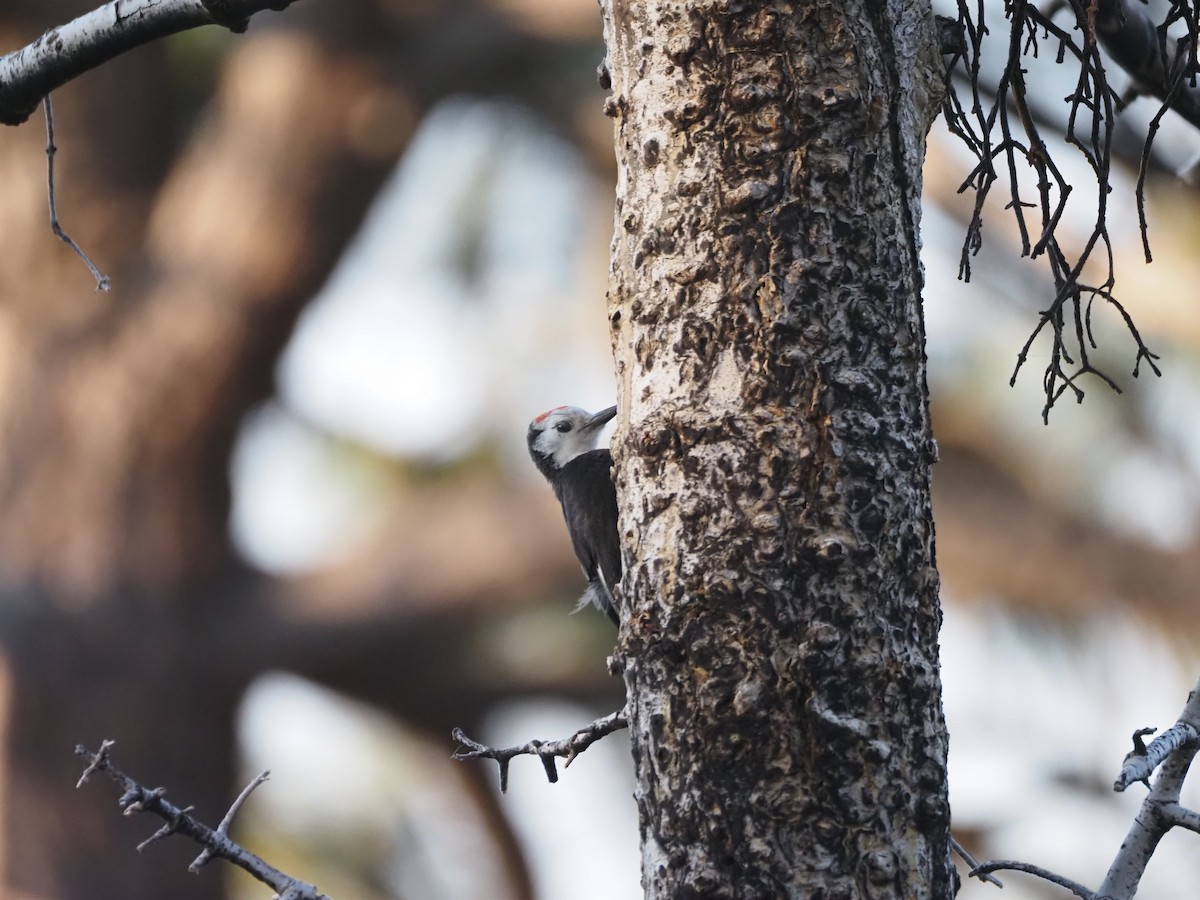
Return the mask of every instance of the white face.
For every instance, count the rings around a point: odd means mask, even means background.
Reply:
[[[576,407],[559,407],[534,418],[530,428],[541,433],[533,440],[532,447],[552,460],[556,468],[560,468],[577,456],[595,448],[597,438],[603,423],[592,424],[593,414]]]

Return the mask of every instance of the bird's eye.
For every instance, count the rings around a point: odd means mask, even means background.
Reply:
[[[555,430],[561,433],[566,433],[572,430],[572,423],[565,421],[557,423],[555,426]]]

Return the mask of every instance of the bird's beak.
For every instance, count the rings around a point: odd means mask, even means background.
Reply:
[[[585,424],[585,429],[589,430],[594,430],[599,428],[614,418],[617,412],[617,406],[614,406],[601,410],[590,417]]]

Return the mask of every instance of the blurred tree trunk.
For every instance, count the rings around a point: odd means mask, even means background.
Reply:
[[[4,176],[0,390],[0,590],[7,690],[3,793],[5,881],[31,894],[64,898],[215,897],[222,893],[225,872],[190,875],[185,868],[197,849],[177,840],[136,855],[133,847],[157,825],[119,817],[114,803],[73,792],[80,765],[70,752],[76,742],[115,738],[121,763],[215,824],[232,792],[233,708],[256,662],[217,653],[236,597],[246,598],[246,579],[227,541],[229,452],[239,421],[272,390],[273,363],[301,308],[325,278],[408,136],[412,123],[385,67],[369,53],[381,26],[356,5],[331,32],[371,35],[354,51],[312,30],[256,31],[236,43],[207,119],[181,153],[163,43],[140,49],[79,80],[56,95],[60,214],[64,224],[113,278],[113,293],[95,294],[86,269],[46,230],[27,224],[45,221],[44,133],[38,120],[4,132],[0,155]],[[91,7],[89,2],[54,9],[59,18]]]
[[[549,46],[482,2],[425,4],[342,0],[297,4],[233,40],[212,102],[195,127],[203,66],[173,72],[182,45],[151,44],[100,67],[56,93],[59,211],[64,225],[113,279],[112,294],[95,294],[87,271],[46,225],[44,133],[39,120],[0,132],[0,428],[0,715],[3,894],[69,898],[214,897],[223,893],[224,872],[186,873],[196,848],[170,840],[139,856],[133,849],[157,825],[119,816],[111,796],[73,791],[80,769],[73,745],[113,737],[121,765],[216,823],[233,795],[233,720],[245,683],[266,668],[288,669],[378,704],[414,727],[444,739],[453,724],[474,728],[499,697],[550,691],[609,704],[615,683],[600,672],[576,679],[497,671],[477,658],[489,614],[547,594],[579,577],[552,500],[511,492],[466,490],[412,506],[419,527],[405,522],[352,562],[295,583],[278,583],[245,570],[228,544],[229,452],[242,416],[271,392],[275,362],[302,307],[326,278],[426,107],[452,92],[485,86],[551,109],[564,102]],[[507,881],[492,885],[494,896],[531,897],[529,874],[485,771],[474,769],[474,801],[495,838]],[[0,12],[0,42],[12,49],[95,4],[90,0],[45,5],[18,0]],[[481,529],[492,538],[466,565],[460,541]]]
[[[927,409],[917,227],[925,131],[936,113],[942,76],[929,6],[863,2],[732,4],[701,0],[613,1],[605,22],[620,171],[610,306],[623,416],[615,442],[628,568],[623,585],[630,612],[618,656],[628,686],[647,897],[846,897],[939,898],[953,895],[946,774],[947,739],[941,709],[937,645],[940,616],[930,500],[930,468],[935,455]]]

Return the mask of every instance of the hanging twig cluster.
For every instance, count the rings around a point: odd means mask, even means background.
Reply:
[[[1091,354],[1098,346],[1092,325],[1096,300],[1116,310],[1135,343],[1134,377],[1144,362],[1158,375],[1157,356],[1148,348],[1126,308],[1116,296],[1113,245],[1108,228],[1108,200],[1112,187],[1112,145],[1116,118],[1130,98],[1140,93],[1158,97],[1161,104],[1148,129],[1136,191],[1141,232],[1147,262],[1150,256],[1144,205],[1145,168],[1161,119],[1170,108],[1200,128],[1200,93],[1196,52],[1200,0],[1173,0],[1162,23],[1152,23],[1145,8],[1132,0],[1068,0],[1039,9],[1027,0],[1006,0],[1007,53],[998,83],[988,84],[981,65],[988,28],[984,18],[984,0],[959,0],[957,24],[963,38],[952,58],[951,71],[966,76],[963,90],[952,83],[943,106],[946,123],[974,155],[977,162],[958,190],[974,192],[974,207],[962,249],[959,276],[968,281],[973,257],[982,245],[983,208],[995,184],[1005,175],[1023,256],[1048,260],[1055,293],[1020,352],[1011,378],[1014,383],[1038,336],[1047,330],[1053,339],[1043,378],[1045,400],[1043,419],[1065,391],[1080,401],[1085,394],[1079,380],[1090,373],[1119,393],[1119,385],[1093,362]],[[1048,48],[1057,63],[1073,65],[1077,80],[1068,96],[1064,139],[1087,163],[1096,179],[1096,213],[1090,233],[1077,251],[1064,244],[1059,231],[1073,188],[1049,150],[1041,122],[1031,109],[1025,64]],[[1111,86],[1107,67],[1112,59],[1133,79],[1131,91],[1120,97]],[[1037,187],[1023,190],[1020,173],[1031,168]]]

